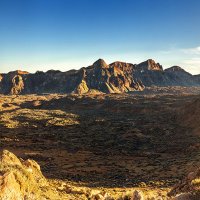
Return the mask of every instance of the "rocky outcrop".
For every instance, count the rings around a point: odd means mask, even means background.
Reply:
[[[46,184],[46,181],[41,172],[40,169],[39,165],[34,161],[30,160],[24,161],[20,161],[15,155],[10,152],[6,150],[4,150],[1,157],[0,166],[1,175],[0,180],[0,199],[6,199],[8,200],[13,199],[17,199],[22,200],[20,199],[30,198],[34,191],[39,189],[38,184],[38,183],[45,184]]]
[[[83,79],[80,84],[79,84],[74,92],[75,93],[81,94],[88,93],[89,89],[85,80]]]
[[[128,199],[135,200],[146,200],[150,199],[165,200],[195,200],[200,198],[199,193],[199,188],[200,168],[190,173],[182,180],[174,186],[168,194],[168,196],[163,196],[158,189],[158,191],[151,191],[151,189],[148,193],[146,188],[145,193],[141,190],[135,190],[130,193],[124,194],[120,197],[115,198],[110,195],[104,191],[99,190],[83,189],[79,189],[75,187],[71,187],[67,186],[65,182],[59,182],[55,181],[51,182],[43,176],[39,165],[33,160],[25,160],[19,159],[12,153],[6,150],[4,150],[1,155],[0,160],[0,200],[27,200],[50,199],[50,200],[61,199],[65,200],[72,199],[79,199],[80,196],[84,197],[84,199],[99,200],[124,200]]]
[[[59,199],[59,197],[56,192],[55,189],[50,187],[49,183],[42,174],[40,168],[40,167],[35,161],[31,160],[26,160],[26,161],[18,159],[14,154],[6,150],[4,150],[1,156],[0,165],[0,199],[3,200],[13,200],[36,199]]]
[[[162,66],[154,61],[150,59],[140,64],[136,65],[134,76],[143,83],[143,85],[148,87],[153,86],[180,86],[200,86],[200,81],[197,77],[192,75],[184,70],[180,67],[176,66],[163,70]]]
[[[85,68],[85,78],[87,85],[90,89],[95,89],[105,93],[117,93],[133,91],[138,90],[142,90],[143,88],[143,84],[135,79],[134,79],[133,75],[134,65],[120,62],[116,62],[109,65],[108,65],[101,59],[97,60],[91,67]]]
[[[186,86],[195,86],[199,85],[200,82],[197,80],[196,80],[195,76],[194,76],[191,74],[182,69],[181,67],[177,66],[173,66],[173,67],[166,69],[165,72],[166,76],[171,83],[171,84],[175,85]]]
[[[28,72],[17,70],[18,71],[14,71],[7,73],[9,74],[0,74],[0,92],[4,94],[21,94],[23,92],[24,88],[24,80],[28,74]]]
[[[170,196],[172,200],[191,200],[200,199],[200,195],[199,191],[200,191],[199,185],[200,173],[200,168],[197,168],[195,171],[191,172],[184,178],[175,185],[168,194],[169,198]]]
[[[79,70],[71,70],[66,72],[62,72],[57,70],[51,70],[44,72],[39,71],[33,74],[19,70],[5,74],[0,74],[0,94],[27,94],[40,93],[38,94],[47,93],[72,93],[83,94],[92,91],[96,91],[106,93],[119,93],[135,91],[142,91],[145,87],[158,86],[200,86],[200,80],[199,76],[194,76],[185,71],[177,65],[163,71],[163,66],[151,59],[148,60],[139,64],[131,64],[117,61],[108,65],[103,59],[99,59],[90,66],[82,68]]]
[[[15,76],[14,76],[12,80],[12,84],[10,94],[19,94],[23,91],[24,87],[24,82],[22,76],[18,75],[17,75]]]
[[[101,190],[85,188],[79,188],[75,186],[68,186],[65,182],[57,180],[49,180],[44,177],[42,173],[39,165],[33,160],[23,160],[18,158],[12,153],[6,150],[4,150],[1,155],[0,160],[0,200],[37,200],[41,199],[58,200],[60,199],[65,200],[74,199],[107,200],[125,200],[129,199],[134,200],[157,199],[161,199],[159,192],[153,195],[149,196],[145,196],[142,191],[138,190],[133,191],[129,194],[126,194],[120,197],[115,198],[106,192]]]
[[[159,65],[161,64],[155,62],[154,60],[150,59],[148,59],[148,60],[137,65],[137,70],[142,71],[148,71],[146,70],[153,71],[163,71],[162,65]]]

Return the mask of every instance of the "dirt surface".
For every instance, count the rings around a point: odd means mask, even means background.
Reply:
[[[92,95],[85,95],[81,96],[73,95],[68,96],[55,94],[39,96],[35,95],[13,96],[0,96],[0,150],[6,149],[25,159],[30,158],[35,160],[40,164],[42,171],[47,178],[61,179],[67,181],[72,181],[79,185],[91,187],[121,188],[126,187],[168,187],[172,185],[186,174],[194,169],[199,164],[200,156],[199,146],[200,138],[199,134],[194,134],[189,127],[187,128],[177,120],[179,113],[185,104],[192,102],[197,97],[194,95],[169,95],[136,95],[132,94]]]

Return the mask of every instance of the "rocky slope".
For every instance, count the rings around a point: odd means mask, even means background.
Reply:
[[[115,62],[108,65],[103,59],[99,59],[92,65],[88,67],[84,67],[79,70],[72,70],[65,72],[50,70],[46,72],[41,72],[39,71],[33,74],[27,72],[19,71],[10,72],[7,74],[0,74],[0,94],[12,94],[55,93],[75,93],[82,94],[90,92],[116,93],[120,93],[134,91],[140,91],[149,86],[200,86],[200,80],[199,76],[194,76],[185,71],[181,68],[177,66],[164,70],[160,64],[151,59],[148,60],[139,64],[133,64],[121,62]]]
[[[33,160],[26,160],[26,161],[18,159],[15,155],[8,151],[4,150],[1,156],[0,165],[0,200],[21,200],[28,199],[26,200],[47,199],[68,199],[66,198],[62,198],[59,194],[56,189],[52,187],[50,182],[43,176],[40,170],[40,166]]]
[[[124,192],[123,195],[117,195],[117,190],[114,189],[115,193],[110,194],[101,189],[97,190],[92,189],[88,188],[84,188],[78,189],[78,187],[68,185],[63,181],[46,179],[42,174],[40,167],[34,160],[25,160],[19,159],[12,153],[6,150],[5,149],[1,155],[0,166],[0,200],[37,200],[42,199],[57,200],[61,199],[65,200],[73,200],[78,199],[83,200],[125,200],[129,199],[134,200],[148,200],[152,199],[163,200],[194,200],[199,199],[199,184],[200,170],[199,168],[193,172],[190,173],[182,180],[173,187],[167,195],[165,190],[155,190],[151,188],[145,188],[137,189],[130,191]]]
[[[68,200],[77,200],[75,199],[84,200],[124,200],[129,199],[136,200],[140,200],[144,199],[144,193],[141,191],[136,190],[123,195],[124,196],[113,198],[111,195],[104,191],[98,190],[92,190],[88,188],[82,188],[78,190],[78,187],[68,186],[65,182],[56,180],[49,180],[44,177],[41,172],[40,167],[34,160],[26,160],[26,161],[18,159],[14,154],[6,150],[4,150],[1,156],[0,165],[0,199],[3,200],[48,200],[61,200],[59,199]],[[161,194],[152,191],[151,196],[153,199],[152,194],[161,197]],[[145,198],[146,199],[150,198]]]

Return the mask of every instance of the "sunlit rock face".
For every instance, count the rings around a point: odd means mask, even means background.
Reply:
[[[43,176],[40,170],[40,167],[35,161],[31,160],[21,161],[12,153],[6,150],[4,150],[1,156],[0,165],[0,170],[1,174],[0,179],[0,199],[4,199],[8,200],[17,199],[19,200],[24,199],[33,199],[39,197],[39,187],[42,185],[47,185],[46,179]]]
[[[85,79],[87,84],[90,89],[94,89],[107,93],[119,93],[133,91],[138,90],[142,90],[143,88],[143,84],[134,79],[133,75],[134,65],[120,62],[116,62],[109,65],[105,64],[107,63],[101,59],[97,60],[91,67],[85,68]]]
[[[28,73],[28,72],[17,70],[15,71],[10,72],[7,74],[1,74],[0,77],[0,92],[4,94],[19,94],[23,93],[24,87],[24,82]]]
[[[148,60],[141,63],[137,65],[137,69],[140,70],[144,70],[144,71],[148,70],[153,71],[163,71],[163,70],[162,66],[158,63],[157,63],[153,60],[152,59],[148,59]]]
[[[148,60],[136,65],[119,61],[108,64],[103,59],[99,59],[88,67],[84,67],[79,70],[71,70],[66,72],[62,72],[57,70],[50,70],[46,72],[39,71],[33,74],[19,70],[0,75],[0,94],[31,94],[36,93],[40,94],[45,93],[73,93],[82,94],[89,93],[92,91],[107,93],[121,93],[135,91],[142,91],[145,87],[156,86],[200,86],[200,80],[199,76],[194,76],[185,71],[181,67],[175,66],[165,70],[163,70],[163,66],[151,59]]]

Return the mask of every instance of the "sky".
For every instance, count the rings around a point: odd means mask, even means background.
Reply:
[[[18,69],[34,72],[38,70],[46,71],[50,69],[65,71],[72,69],[78,69],[84,66],[89,66],[98,59],[102,58],[108,63],[119,61],[134,63],[139,63],[150,58],[163,65],[164,69],[174,65],[178,65],[193,74],[200,74],[200,1],[198,0],[16,0],[0,0],[0,74]]]

